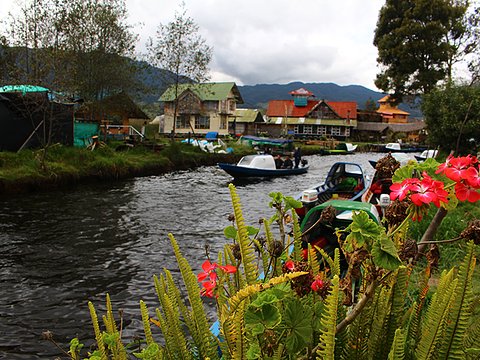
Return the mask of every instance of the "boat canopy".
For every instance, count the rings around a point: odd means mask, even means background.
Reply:
[[[244,157],[238,162],[237,166],[247,167],[252,168],[265,169],[276,170],[274,159],[271,155],[248,155]]]
[[[249,143],[249,147],[252,143],[255,144],[274,145],[278,146],[287,145],[285,144],[293,143],[293,140],[289,139],[279,139],[263,138],[250,135],[246,135],[242,136],[241,141],[248,141]]]

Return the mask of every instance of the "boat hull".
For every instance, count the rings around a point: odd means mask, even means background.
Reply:
[[[276,177],[303,174],[307,172],[310,166],[301,167],[294,169],[267,169],[253,168],[241,166],[222,163],[217,163],[217,165],[230,175],[236,178],[259,177]]]

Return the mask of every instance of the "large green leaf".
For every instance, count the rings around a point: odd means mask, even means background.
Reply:
[[[299,208],[303,207],[303,205],[301,201],[296,200],[292,197],[288,196],[287,195],[284,199],[285,202],[287,206],[288,206],[291,208]]]
[[[387,270],[395,270],[400,267],[402,263],[399,257],[395,246],[392,240],[383,232],[377,239],[374,243],[372,249],[371,253],[374,261],[376,265],[383,268]]]
[[[300,301],[296,298],[289,301],[284,301],[285,305],[285,311],[283,324],[289,333],[286,339],[286,345],[289,352],[294,353],[304,348],[309,343],[312,332],[311,324],[313,315],[310,307],[304,307]]]
[[[237,229],[234,226],[230,225],[224,229],[224,233],[225,237],[233,239],[237,239],[238,237]]]
[[[413,165],[406,165],[396,170],[394,175],[392,178],[392,182],[395,183],[401,183],[403,180],[411,178],[413,173],[414,167]]]

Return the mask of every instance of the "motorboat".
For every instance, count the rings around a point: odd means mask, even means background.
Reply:
[[[260,155],[248,155],[243,157],[236,165],[221,163],[217,163],[218,166],[235,178],[258,177],[273,177],[302,174],[307,172],[309,168],[305,159],[302,160],[301,165],[297,168],[276,168],[274,157],[271,155],[258,154]]]

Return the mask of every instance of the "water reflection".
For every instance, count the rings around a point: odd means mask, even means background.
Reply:
[[[182,253],[194,270],[198,271],[205,258],[205,244],[209,245],[214,257],[228,240],[223,235],[223,229],[230,224],[227,219],[232,210],[228,185],[233,182],[236,186],[247,225],[256,226],[259,218],[268,218],[274,215],[268,204],[271,199],[267,194],[274,191],[293,196],[324,179],[331,165],[338,161],[359,162],[369,174],[374,172],[367,160],[378,160],[382,154],[361,153],[347,156],[307,156],[311,168],[308,173],[291,177],[235,181],[219,167],[201,167],[193,170],[116,182],[84,185],[58,191],[20,196],[0,201],[0,358],[17,359],[51,359],[61,354],[52,345],[42,340],[41,331],[51,330],[62,347],[67,348],[69,340],[77,334],[87,347],[94,341],[87,302],[92,300],[100,316],[104,314],[106,293],[110,294],[114,309],[123,308],[125,316],[124,338],[128,339],[142,329],[139,301],[144,300],[151,312],[158,306],[152,276],[162,274],[164,267],[178,277],[178,271],[168,234],[172,233],[179,244]]]

